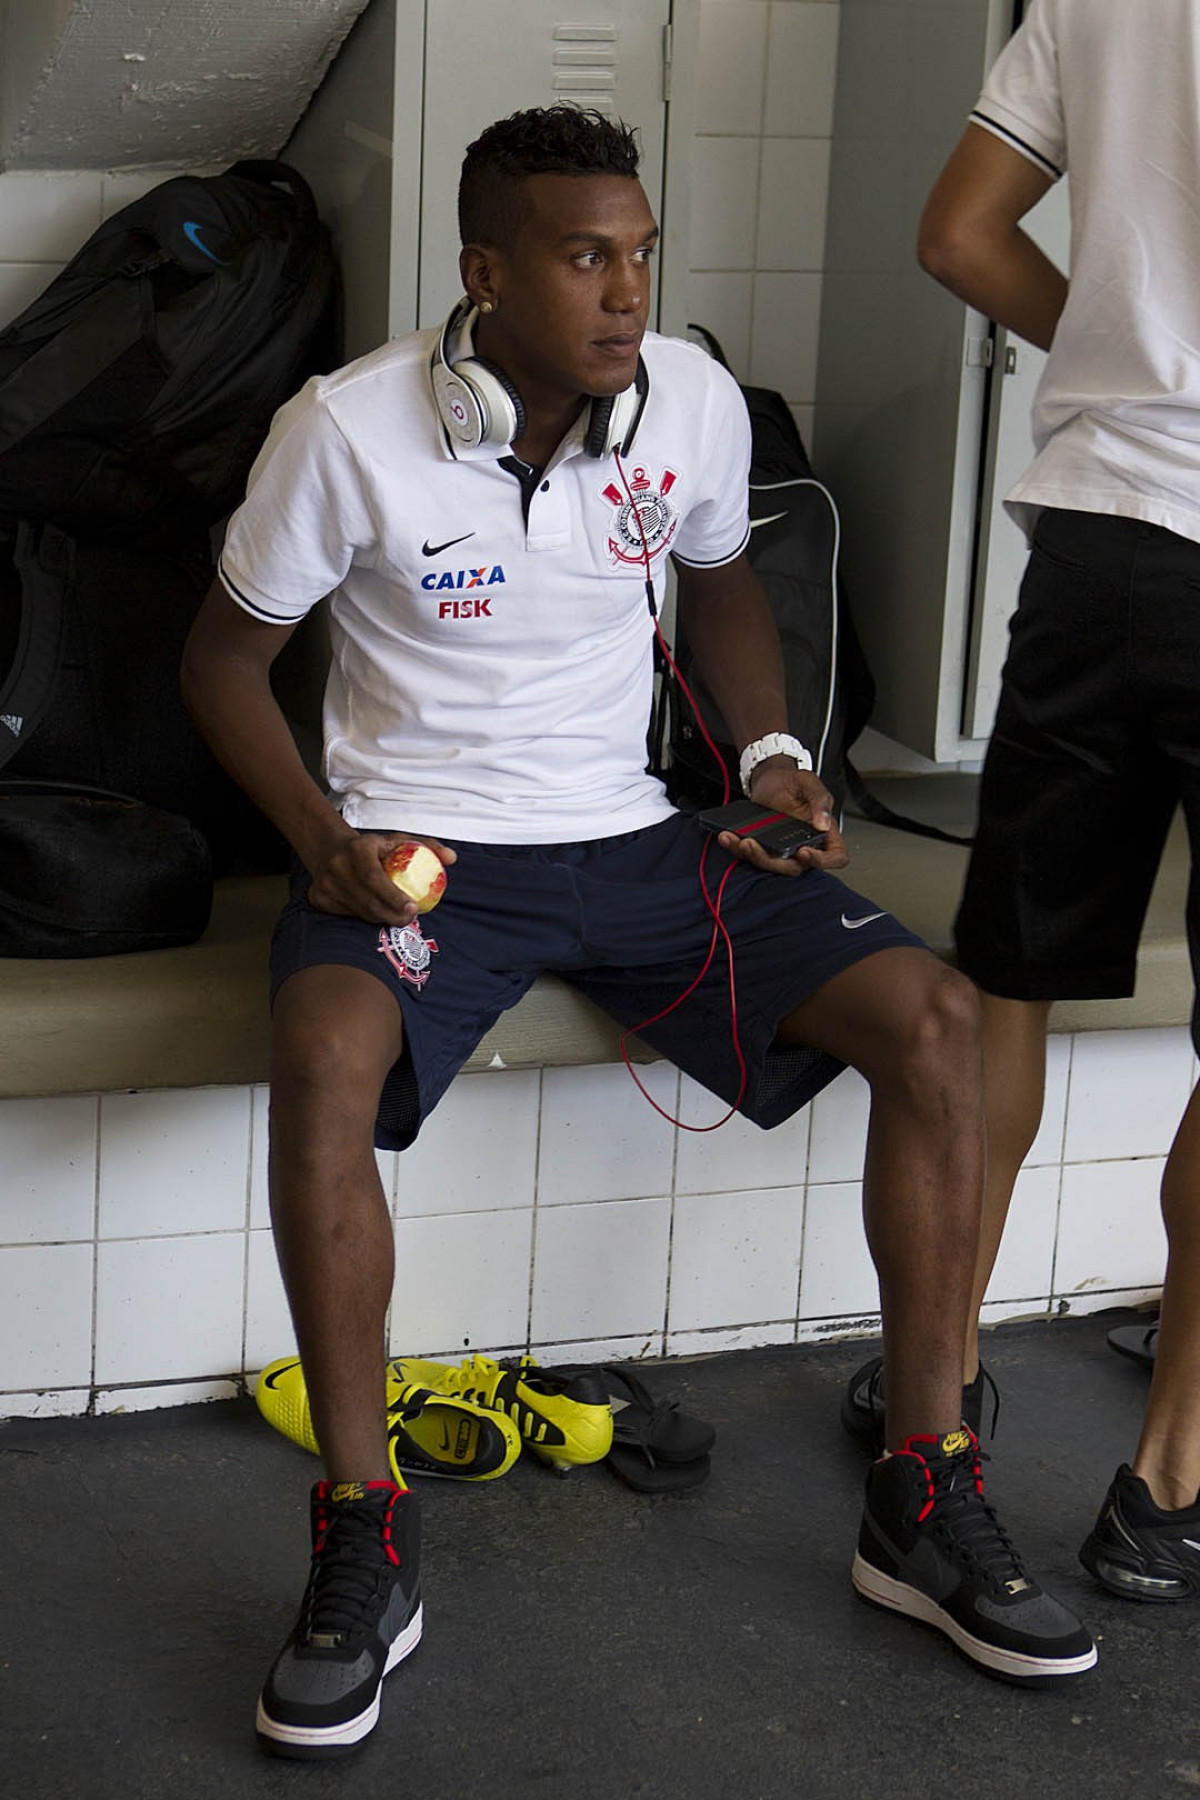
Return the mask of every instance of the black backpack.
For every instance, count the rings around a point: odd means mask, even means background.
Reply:
[[[815,767],[841,807],[847,787],[846,752],[867,722],[874,700],[874,685],[839,586],[837,566],[840,525],[834,498],[815,475],[789,408],[777,391],[743,385],[752,430],[749,559],[763,587],[779,632],[785,665],[789,730],[811,750]],[[651,756],[677,802],[691,809],[720,800],[721,777],[687,700],[669,673],[663,684],[669,716],[670,762],[663,768],[661,708],[657,749]],[[677,625],[674,657],[729,772],[731,794],[740,794],[737,753],[720,712],[696,672],[685,633]],[[718,341],[702,327],[692,325],[718,361],[729,367]]]
[[[340,292],[330,243],[304,178],[282,162],[240,162],[217,178],[179,177],[163,183],[104,223],[39,298],[0,335],[0,673],[0,766],[21,777],[120,787],[127,796],[187,814],[210,837],[219,870],[233,860],[279,867],[282,842],[213,763],[178,701],[179,649],[212,574],[210,528],[237,504],[274,412],[313,374],[339,361]]]
[[[973,840],[894,811],[869,788],[848,753],[870,718],[876,690],[838,575],[841,523],[834,497],[815,475],[789,408],[778,391],[742,385],[751,424],[750,539],[746,554],[762,585],[778,629],[784,659],[789,729],[808,749],[841,814],[847,801],[860,817],[914,834],[961,845]],[[663,778],[673,799],[688,811],[719,803],[723,792],[720,775],[687,699],[668,669],[663,673],[651,733],[650,767]],[[685,634],[677,627],[675,659],[726,766],[732,797],[740,796],[737,754],[718,709],[696,673]],[[725,368],[729,367],[719,343],[703,326],[690,325]],[[670,758],[665,757],[668,715]]]
[[[307,183],[285,163],[247,161],[212,179],[186,176],[166,181],[104,223],[38,299],[0,335],[0,522],[26,521],[127,541],[145,529],[160,536],[218,520],[240,501],[247,473],[276,409],[314,372],[336,360],[337,286],[333,255]]]

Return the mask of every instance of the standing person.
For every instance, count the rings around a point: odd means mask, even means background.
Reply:
[[[415,1502],[388,1457],[383,1366],[394,1244],[372,1145],[403,1149],[494,1019],[552,968],[757,1124],[781,1123],[848,1063],[864,1072],[874,1096],[864,1208],[881,1287],[891,1399],[890,1454],[872,1469],[853,1579],[868,1598],[938,1624],[974,1660],[1022,1679],[1059,1679],[1096,1661],[1090,1635],[1030,1578],[982,1495],[975,1440],[961,1428],[960,1362],[977,1238],[983,1160],[978,1025],[973,990],[891,917],[832,876],[847,854],[804,748],[787,735],[781,657],[768,607],[746,561],[749,425],[736,383],[695,347],[647,332],[655,223],[639,180],[633,133],[599,115],[564,106],[518,114],[489,128],[467,152],[459,193],[464,300],[441,330],[416,332],[309,386],[275,418],[186,652],[185,693],[206,737],[295,848],[301,869],[273,943],[272,1219],[327,1477],[314,1491],[314,1557],[299,1623],[269,1673],[257,1720],[267,1746],[296,1756],[333,1754],[362,1739],[376,1721],[382,1677],[419,1639]],[[744,787],[762,807],[816,822],[827,842],[784,860],[725,835],[711,860],[737,965],[737,1033],[721,957],[684,1003],[664,1012],[700,970],[714,928],[698,877],[704,834],[645,769],[654,623],[668,552],[679,570],[679,605],[701,674],[737,735]],[[327,794],[308,777],[270,691],[269,668],[301,616],[329,594],[333,656],[324,716]],[[381,867],[388,848],[411,836],[430,843],[449,874],[430,937]],[[749,1073],[739,1100],[738,1041]]]
[[[1031,0],[1024,22],[994,66],[967,129],[929,198],[920,232],[923,267],[973,306],[1050,352],[1034,404],[1035,459],[1006,502],[1032,541],[982,781],[979,826],[956,928],[959,964],[982,989],[989,1168],[972,1318],[976,1320],[998,1250],[1014,1180],[1037,1132],[1043,1097],[1047,1018],[1051,1001],[1132,994],[1139,935],[1169,823],[1182,803],[1194,857],[1187,921],[1193,971],[1200,948],[1200,554],[1200,4],[1195,0]],[[1119,1467],[1080,1559],[1111,1591],[1157,1602],[1200,1596],[1200,1101],[1193,1092],[1166,1164],[1161,1193],[1169,1256],[1152,1390],[1133,1464]],[[1019,227],[1022,217],[1069,170],[1072,261],[1069,284]],[[965,1360],[968,1378],[979,1368],[974,1324]]]

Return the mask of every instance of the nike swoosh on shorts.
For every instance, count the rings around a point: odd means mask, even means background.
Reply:
[[[857,930],[877,920],[888,916],[885,912],[882,911],[856,919],[850,919],[843,913],[840,920],[841,925],[848,930]]]

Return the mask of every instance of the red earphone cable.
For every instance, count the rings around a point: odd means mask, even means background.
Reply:
[[[708,950],[701,968],[685,989],[667,1007],[622,1032],[619,1043],[622,1058],[633,1082],[651,1107],[669,1122],[685,1130],[700,1134],[720,1128],[733,1116],[744,1097],[748,1076],[738,1031],[733,944],[720,912],[725,888],[738,863],[734,859],[721,878],[714,901],[706,881],[706,860],[712,839],[707,840],[702,848],[698,870],[701,891],[714,924]],[[678,1008],[704,979],[712,963],[719,937],[724,940],[729,984],[732,1044],[739,1072],[739,1086],[734,1102],[718,1120],[708,1125],[691,1125],[671,1115],[653,1099],[639,1078],[626,1050],[628,1038],[662,1019]],[[647,592],[656,638],[663,657],[690,706],[700,731],[721,772],[723,805],[729,802],[729,771],[703,720],[699,706],[675,662],[660,625],[655,598],[649,549],[641,514],[626,477],[619,453],[615,453],[617,468],[641,537]]]

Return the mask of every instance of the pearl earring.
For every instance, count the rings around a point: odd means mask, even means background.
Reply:
[[[492,302],[485,300],[480,303],[478,310],[482,314],[489,315],[493,313],[495,309]]]

